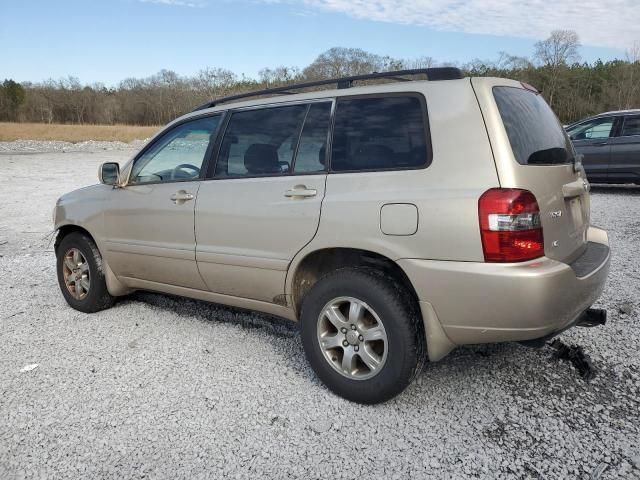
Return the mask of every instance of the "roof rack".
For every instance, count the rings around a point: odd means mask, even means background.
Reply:
[[[438,68],[430,68],[403,70],[384,72],[376,72],[369,74],[359,75],[323,80],[308,82],[285,86],[260,90],[224,97],[210,101],[199,106],[192,111],[196,111],[213,107],[220,104],[236,100],[253,97],[277,94],[293,94],[292,90],[296,90],[325,85],[337,84],[338,89],[352,88],[354,82],[358,81],[380,79],[392,79],[398,81],[411,81],[404,76],[426,75],[428,80],[433,81],[461,79],[463,75],[460,69],[453,67],[440,67]]]

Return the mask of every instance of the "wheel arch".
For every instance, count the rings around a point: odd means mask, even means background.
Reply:
[[[404,271],[395,261],[384,255],[370,250],[355,248],[332,247],[319,249],[309,252],[291,265],[287,276],[287,291],[296,316],[298,318],[302,302],[306,294],[320,278],[331,272],[342,268],[355,267],[368,267],[383,271],[405,288],[417,305],[418,296],[409,278]]]
[[[76,232],[81,233],[86,235],[97,245],[96,241],[93,235],[85,228],[75,224],[65,224],[57,227],[56,239],[54,243],[54,251],[57,255],[58,248],[63,239],[70,234]]]
[[[110,268],[107,261],[96,240],[89,230],[76,224],[69,223],[57,227],[57,232],[54,244],[54,252],[57,256],[59,246],[63,239],[72,233],[80,233],[89,237],[99,251],[102,258],[102,265],[108,290],[111,295],[116,296],[126,295],[132,292],[133,290],[123,285]]]

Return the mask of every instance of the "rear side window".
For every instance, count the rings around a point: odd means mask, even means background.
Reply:
[[[324,102],[310,104],[301,135],[295,162],[294,173],[307,173],[320,172],[325,170],[326,147],[331,110],[331,102]]]
[[[522,165],[550,165],[572,163],[574,159],[573,149],[569,138],[562,127],[555,114],[540,95],[525,89],[514,87],[494,87],[493,94],[510,142],[515,159]]]
[[[429,155],[425,121],[425,115],[422,103],[416,96],[391,96],[387,97],[338,98],[336,110],[331,161],[331,171],[356,171],[398,169],[408,169],[425,167],[429,162]]]
[[[233,113],[228,125],[221,145],[215,172],[215,177],[238,177],[276,175],[288,174],[291,170],[296,147],[307,109],[307,105],[296,105],[282,107],[244,110]]]
[[[640,116],[626,116],[624,122],[623,130],[622,132],[622,136],[635,136],[640,135]]]

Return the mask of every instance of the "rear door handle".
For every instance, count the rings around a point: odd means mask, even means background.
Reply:
[[[317,190],[308,188],[304,185],[297,185],[289,190],[285,191],[284,196],[288,198],[292,198],[301,197],[303,198],[317,196]]]
[[[194,199],[194,195],[184,190],[179,190],[179,191],[171,195],[170,199],[176,204],[180,205],[185,203],[186,202]]]
[[[596,143],[595,146],[605,146],[609,145],[609,142],[598,142],[600,143]]]

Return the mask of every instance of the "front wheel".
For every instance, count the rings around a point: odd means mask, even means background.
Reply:
[[[420,369],[425,357],[425,343],[422,324],[411,296],[397,283],[373,270],[361,268],[348,268],[335,271],[319,280],[304,299],[301,312],[301,332],[304,349],[309,362],[320,379],[335,393],[351,401],[368,404],[380,403],[394,397],[405,389]]]
[[[79,232],[73,232],[64,237],[57,249],[57,275],[60,288],[65,299],[70,306],[77,310],[87,313],[93,313],[107,308],[113,305],[115,298],[108,293],[102,265],[102,258],[97,247],[91,238]]]

